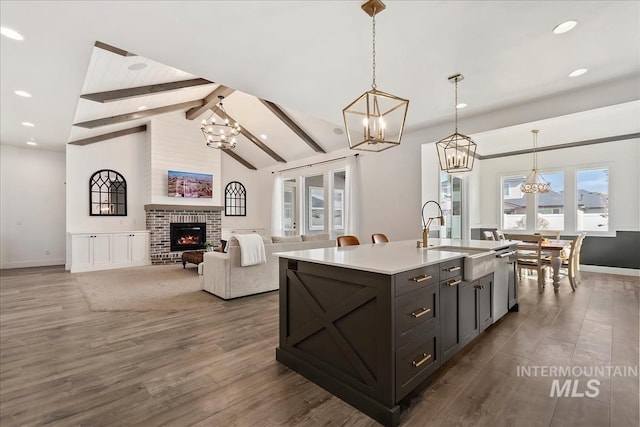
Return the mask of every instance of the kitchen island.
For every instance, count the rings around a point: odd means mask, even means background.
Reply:
[[[468,241],[444,239],[430,239],[434,247],[416,248],[416,240],[276,253],[280,258],[280,315],[279,346],[276,350],[276,359],[383,424],[394,426],[399,423],[401,401],[432,375],[445,359],[452,356],[492,323],[493,272],[473,281],[464,280],[463,272],[467,255],[509,248],[517,242]]]

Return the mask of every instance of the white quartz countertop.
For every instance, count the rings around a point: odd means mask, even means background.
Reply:
[[[355,246],[323,248],[274,253],[274,256],[340,267],[391,275],[417,268],[467,256],[463,249],[491,250],[511,245],[517,242],[447,239],[429,239],[429,248],[425,249],[416,247],[416,240],[400,241],[375,244],[363,244]],[[437,246],[456,246],[460,251],[437,250]]]

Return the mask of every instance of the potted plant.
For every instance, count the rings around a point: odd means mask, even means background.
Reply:
[[[207,241],[204,244],[207,252],[208,251],[214,251],[217,245],[215,242]]]

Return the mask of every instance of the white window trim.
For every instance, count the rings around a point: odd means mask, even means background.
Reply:
[[[590,236],[615,237],[616,233],[615,229],[621,229],[615,226],[615,209],[610,209],[614,204],[615,195],[612,197],[612,190],[615,174],[611,162],[605,162],[601,163],[597,163],[574,165],[563,168],[541,169],[539,173],[548,174],[564,172],[564,230],[559,230],[563,236],[574,236],[581,233],[585,233]],[[608,227],[608,231],[591,231],[577,230],[577,176],[579,171],[590,170],[596,170],[598,169],[607,169],[609,172],[609,193],[608,206],[609,210]],[[510,229],[504,228],[504,204],[503,183],[505,178],[526,177],[532,171],[528,171],[523,171],[505,172],[504,174],[498,175],[497,180],[499,201],[498,218],[497,224],[499,224],[501,230],[529,234],[537,232],[531,225],[528,220],[526,230]],[[533,203],[529,200],[535,201],[535,195],[530,195],[527,200],[526,214],[527,218],[536,217],[538,208],[537,203]],[[568,193],[573,196],[567,197]]]

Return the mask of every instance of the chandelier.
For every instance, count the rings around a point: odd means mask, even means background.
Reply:
[[[544,180],[537,167],[537,154],[536,150],[537,146],[537,136],[540,130],[532,130],[533,138],[533,168],[523,184],[521,184],[520,188],[523,193],[547,193],[551,191],[551,185]]]
[[[449,81],[455,85],[455,132],[437,142],[436,146],[441,170],[451,173],[465,172],[472,171],[474,162],[477,144],[468,136],[458,133],[458,103],[457,86],[458,82],[464,79],[464,75],[457,74],[448,78]]]
[[[208,119],[202,121],[201,130],[206,140],[206,145],[211,148],[228,149],[233,149],[236,145],[236,136],[241,132],[241,127],[237,122],[232,125],[226,112],[223,106],[223,102],[224,96],[218,96],[219,100]],[[216,122],[216,113],[222,121]]]
[[[342,110],[350,149],[378,152],[399,145],[402,135],[409,101],[399,97],[377,90],[376,79],[376,64],[375,37],[376,33],[375,20],[376,14],[383,11],[386,7],[381,0],[369,0],[360,7],[372,18],[372,59],[372,81],[371,90],[364,93]]]

